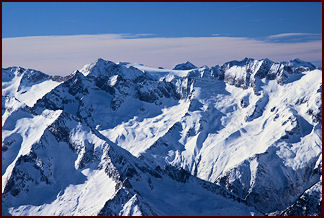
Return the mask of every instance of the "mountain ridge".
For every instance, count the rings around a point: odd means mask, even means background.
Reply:
[[[308,188],[304,200],[321,203],[317,196],[318,189],[309,189],[312,184],[321,182],[321,130],[322,112],[321,71],[311,64],[298,59],[277,63],[267,59],[257,60],[247,57],[241,61],[232,61],[210,68],[206,66],[180,70],[157,69],[141,65],[124,62],[118,64],[100,59],[63,78],[48,77],[37,71],[15,68],[3,69],[2,125],[3,197],[4,214],[20,215],[43,214],[77,215],[84,213],[94,215],[189,215],[203,213],[207,215],[297,214],[306,212],[299,205],[304,201],[300,197]],[[60,181],[62,175],[57,171],[64,166],[57,163],[65,157],[55,153],[55,147],[63,150],[66,154],[69,172],[78,176]],[[28,204],[24,199],[28,193],[37,193],[43,185],[64,194],[50,194],[39,199],[34,195],[34,203]],[[195,196],[191,202],[171,203],[167,199],[178,199],[182,197],[187,200]],[[307,206],[307,214],[322,214],[316,207]],[[97,185],[107,191],[107,196],[94,192]],[[36,91],[43,93],[30,100],[25,95]],[[208,206],[200,199],[206,198],[215,203]],[[86,198],[99,200],[97,206],[87,201]],[[164,196],[162,205],[158,203],[158,196]],[[73,202],[65,209],[58,205]],[[238,208],[237,213],[229,212],[231,207]],[[73,197],[74,190],[79,190],[78,198]],[[181,190],[177,195],[173,186]],[[48,81],[54,81],[52,86],[47,86]],[[24,181],[20,175],[27,175]],[[86,192],[86,187],[93,191]],[[213,195],[211,190],[218,190]],[[35,72],[35,76],[27,76]],[[188,204],[198,205],[193,207]]]

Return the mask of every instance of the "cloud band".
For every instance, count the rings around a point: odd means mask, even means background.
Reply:
[[[137,37],[131,38],[127,37],[123,34],[104,34],[100,35],[49,36],[9,38],[3,38],[3,46],[2,55],[3,67],[14,66],[20,66],[40,70],[48,74],[65,75],[70,73],[86,64],[94,61],[99,57],[117,62],[122,61],[134,62],[156,67],[161,66],[166,68],[170,68],[177,64],[188,60],[198,66],[205,65],[212,66],[236,59],[240,60],[245,57],[260,58],[267,58],[277,61],[283,61],[298,58],[313,62],[321,62],[322,58],[322,41],[320,40],[306,42],[288,43],[276,43],[240,37],[190,37],[172,38],[150,37]]]

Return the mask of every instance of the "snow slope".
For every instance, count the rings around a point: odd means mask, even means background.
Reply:
[[[25,105],[31,107],[35,104],[37,100],[43,97],[43,96],[61,83],[47,75],[41,72],[30,69],[26,69],[19,67],[9,67],[11,68],[2,69],[2,126],[7,118],[11,113],[15,111],[19,108]]]
[[[267,59],[258,60],[246,58],[241,61],[232,61],[220,66],[198,68],[190,63],[179,64],[174,70],[163,69],[122,62],[118,64],[100,59],[66,78],[54,79],[37,71],[14,68],[3,69],[2,178],[3,214],[22,215],[237,215],[320,214],[319,207],[304,209],[304,202],[322,202],[317,198],[321,190],[322,140],[322,72],[310,63],[299,60],[277,63]]]

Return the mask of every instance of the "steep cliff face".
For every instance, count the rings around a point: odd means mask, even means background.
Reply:
[[[322,214],[322,181],[319,181],[314,185],[303,193],[294,204],[289,207],[281,214],[279,215],[288,216],[321,216]]]
[[[319,215],[321,206],[322,124],[322,72],[311,64],[298,59],[287,62],[276,63],[268,59],[258,60],[247,58],[241,61],[232,61],[216,67],[197,67],[188,62],[176,66],[174,70],[160,69],[128,63],[116,63],[99,59],[67,77],[52,77],[37,71],[15,67],[2,70],[3,79],[2,84],[2,173],[3,215],[228,215]]]

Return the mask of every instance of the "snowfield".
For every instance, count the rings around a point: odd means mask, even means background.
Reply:
[[[124,62],[116,63],[100,59],[65,77],[51,77],[39,71],[17,67],[2,69],[2,215],[246,215],[322,215],[322,70],[309,63],[299,59],[277,63],[267,59],[258,60],[246,58],[241,61],[234,61],[212,67],[197,67],[189,62],[177,65],[174,69],[165,69]]]

